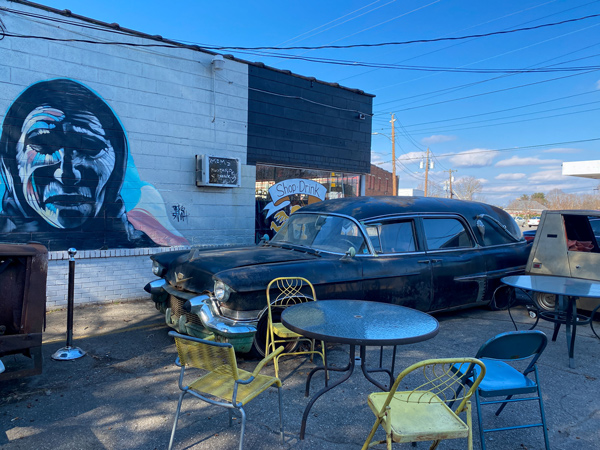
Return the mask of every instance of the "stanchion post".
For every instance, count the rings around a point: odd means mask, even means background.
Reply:
[[[61,361],[77,359],[85,355],[84,351],[77,347],[72,347],[73,331],[73,321],[74,299],[75,266],[75,255],[78,251],[74,248],[68,248],[69,260],[68,288],[67,319],[67,337],[66,346],[58,350],[52,355],[52,359]]]

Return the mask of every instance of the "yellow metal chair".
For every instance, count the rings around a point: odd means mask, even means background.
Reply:
[[[430,359],[412,365],[400,373],[389,392],[380,392],[369,394],[368,404],[377,417],[376,421],[362,449],[365,450],[374,445],[387,443],[387,449],[392,450],[392,442],[401,443],[423,441],[433,441],[430,450],[434,450],[442,439],[468,438],[468,449],[472,450],[472,424],[470,399],[485,374],[485,365],[476,358],[452,358],[450,359]],[[371,442],[380,424],[386,433],[386,440]],[[476,366],[479,373],[472,385],[468,386],[465,379],[472,374]],[[397,391],[401,382],[403,386],[415,386],[413,390]],[[461,412],[466,412],[466,424],[459,416]],[[457,373],[457,369],[462,369],[462,373]]]
[[[286,346],[292,343],[306,342],[310,344],[310,350],[306,351],[284,352],[274,357],[275,375],[278,378],[278,361],[281,356],[288,355],[295,355],[310,354],[312,362],[314,353],[320,356],[325,367],[327,366],[326,361],[326,350],[325,343],[321,340],[321,351],[315,350],[315,340],[307,338],[286,328],[279,320],[282,310],[289,306],[300,303],[317,300],[315,291],[313,286],[307,279],[299,277],[280,277],[274,279],[268,284],[266,292],[268,309],[268,323],[265,354],[268,355],[272,354],[277,346]],[[329,377],[326,369],[326,379]]]
[[[238,369],[233,346],[227,343],[219,343],[183,335],[170,331],[169,335],[174,337],[178,353],[176,364],[181,367],[179,381],[180,395],[168,448],[171,449],[184,396],[189,393],[195,397],[211,404],[229,408],[229,425],[232,425],[232,413],[234,409],[239,411],[241,415],[241,433],[239,449],[242,450],[245,428],[246,415],[243,407],[250,401],[270,387],[275,385],[279,390],[280,436],[283,444],[282,385],[279,378],[258,374],[268,361],[276,357],[283,351],[282,346],[260,362],[252,373]],[[187,367],[201,369],[204,374],[187,385],[184,384],[184,374]]]

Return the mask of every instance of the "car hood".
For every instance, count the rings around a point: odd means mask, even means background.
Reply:
[[[167,272],[164,278],[177,289],[199,293],[213,290],[214,281],[212,276],[224,271],[251,266],[314,260],[320,256],[299,250],[294,250],[268,246],[256,246],[252,247],[240,247],[204,250],[194,249],[179,256],[169,263],[163,262],[157,254],[154,259],[167,267]]]

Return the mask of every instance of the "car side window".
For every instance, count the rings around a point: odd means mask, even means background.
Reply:
[[[394,253],[411,252],[416,250],[413,222],[411,221],[403,221],[401,222],[385,223],[381,225],[380,237],[382,253]]]
[[[412,252],[417,250],[414,224],[412,220],[407,220],[403,221],[398,221],[383,223],[373,224],[366,226],[367,233],[376,252],[385,254],[390,253],[395,253]]]
[[[520,228],[516,228],[509,223],[506,223],[506,231],[500,228],[500,224],[493,220],[491,220],[488,216],[482,215],[484,216],[480,219],[484,225],[485,231],[482,235],[484,246],[490,246],[508,244],[513,243],[521,239],[522,233]]]
[[[474,246],[471,238],[467,230],[461,221],[453,218],[424,218],[423,223],[428,250],[444,250],[458,248],[470,248]]]
[[[578,215],[571,215],[565,214],[563,217],[567,241],[568,250],[571,251],[592,252],[597,253],[599,252],[596,235],[589,217]]]

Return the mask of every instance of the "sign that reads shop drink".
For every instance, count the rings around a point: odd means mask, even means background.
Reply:
[[[299,194],[308,196],[308,204],[324,200],[326,196],[326,188],[316,181],[305,179],[288,179],[275,184],[269,188],[269,193],[272,201],[264,207],[266,219],[275,214],[275,223],[272,223],[270,229],[278,231],[289,216],[282,210],[291,204],[290,197]],[[289,213],[292,213],[301,206],[295,205]]]

